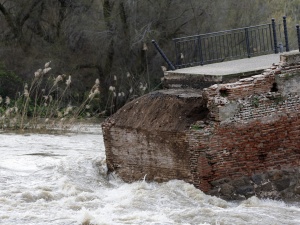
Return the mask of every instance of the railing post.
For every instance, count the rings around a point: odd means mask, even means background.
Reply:
[[[248,58],[252,57],[249,55],[251,54],[250,49],[250,42],[249,37],[248,28],[245,28],[245,32],[246,44],[247,54]]]
[[[278,52],[277,40],[276,29],[275,19],[273,17],[272,20],[272,25],[273,35],[274,49],[274,53],[277,54]]]
[[[299,25],[297,24],[296,27],[297,33],[298,47],[300,53],[300,34]]]
[[[289,48],[288,37],[288,33],[286,20],[286,16],[283,16],[283,20],[284,32],[285,42],[286,52],[289,52]]]
[[[152,40],[153,45],[154,45],[157,50],[161,55],[165,61],[166,61],[168,65],[171,69],[171,70],[175,70],[175,67],[174,66],[164,53],[157,43],[156,42],[155,40]]]
[[[175,41],[174,39],[175,51],[175,67],[176,69],[179,64],[178,59],[177,55],[178,57],[177,43],[176,39]]]

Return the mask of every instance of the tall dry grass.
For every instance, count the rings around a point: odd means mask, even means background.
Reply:
[[[82,103],[73,102],[69,99],[70,93],[66,93],[70,91],[72,82],[71,75],[62,74],[55,77],[48,75],[51,70],[50,63],[52,62],[47,62],[43,69],[39,69],[35,72],[30,84],[25,83],[23,93],[17,93],[14,99],[0,96],[0,129],[5,130],[49,129],[67,129],[74,125],[78,119],[89,118],[95,114],[91,110],[91,105],[94,98],[100,94],[99,87],[100,84],[98,79],[96,79],[95,83]]]

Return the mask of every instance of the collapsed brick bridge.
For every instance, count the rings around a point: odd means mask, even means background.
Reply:
[[[131,182],[142,179],[146,176],[146,180],[162,182],[174,179],[180,179],[190,183],[208,194],[219,196],[225,199],[242,199],[252,196],[292,199],[299,198],[300,192],[300,65],[300,54],[295,52],[281,55],[279,63],[271,65],[269,69],[262,70],[256,70],[252,73],[240,73],[228,76],[210,76],[191,75],[184,78],[179,74],[166,74],[166,84],[170,89],[153,92],[134,100],[126,105],[102,124],[106,150],[107,162],[109,171],[115,171],[124,181]]]

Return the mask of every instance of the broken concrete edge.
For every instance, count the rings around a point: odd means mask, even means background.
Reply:
[[[265,68],[260,68],[262,69],[257,69],[249,71],[241,72],[233,72],[226,74],[205,74],[207,73],[201,74],[191,73],[171,72],[165,73],[165,75],[164,79],[168,80],[169,79],[184,79],[188,78],[201,80],[204,81],[217,81],[215,82],[222,81],[230,80],[233,78],[239,78],[248,77],[254,75],[259,74],[265,70]]]
[[[238,73],[229,74],[223,75],[217,75],[199,74],[195,74],[173,73],[168,73],[170,74],[164,76],[163,80],[163,84],[164,88],[172,89],[173,88],[187,88],[202,89],[210,86],[217,83],[225,83],[234,82],[240,79],[259,74],[265,70],[263,69],[259,69],[261,70],[256,70]]]

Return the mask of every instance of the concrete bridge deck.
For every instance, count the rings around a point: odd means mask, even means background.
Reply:
[[[198,66],[174,70],[175,71],[165,71],[164,82],[165,87],[170,88],[188,88],[188,87],[201,89],[209,86],[214,83],[233,82],[237,81],[239,79],[262,73],[263,70],[271,67],[275,63],[279,63],[280,59],[280,54],[272,54],[236,60]]]

